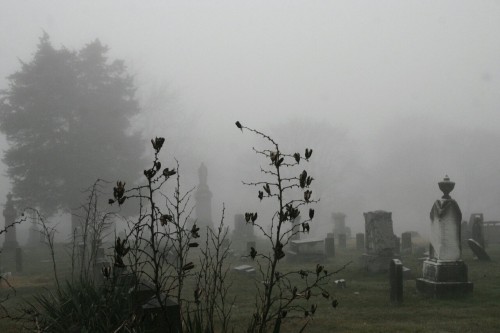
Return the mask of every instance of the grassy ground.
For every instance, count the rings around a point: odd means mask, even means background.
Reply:
[[[414,279],[404,281],[404,303],[398,306],[389,302],[389,283],[387,274],[371,274],[365,273],[359,263],[361,252],[354,250],[354,244],[351,243],[348,250],[337,250],[337,256],[326,263],[327,269],[333,271],[350,261],[354,262],[337,275],[337,279],[346,279],[347,289],[338,289],[332,284],[331,293],[339,302],[338,308],[332,308],[330,302],[319,296],[312,301],[318,304],[318,309],[306,332],[500,332],[500,255],[500,245],[489,246],[487,250],[494,261],[490,263],[476,261],[468,248],[464,248],[463,257],[469,268],[469,280],[474,283],[473,295],[465,298],[449,300],[440,300],[423,297],[416,292]],[[26,250],[24,273],[12,275],[10,281],[16,289],[16,295],[3,304],[11,310],[24,300],[29,300],[34,293],[42,292],[54,284],[48,252],[40,250]],[[230,276],[234,284],[231,295],[235,297],[235,305],[233,309],[233,322],[235,326],[235,332],[244,332],[247,323],[253,312],[255,301],[255,279],[235,273]],[[415,255],[402,256],[403,264],[411,269],[414,277],[420,277],[422,264]],[[290,319],[283,328],[282,332],[297,332],[304,322],[304,318]],[[21,328],[8,320],[0,320],[0,332],[20,332]],[[2,260],[5,268],[12,269],[13,262],[7,257]],[[60,262],[61,270],[69,272],[69,265]],[[283,264],[281,271],[298,268]],[[4,285],[0,291],[0,295],[5,296],[8,290]],[[233,259],[232,266],[242,263],[239,259]],[[303,265],[313,267],[315,263],[309,263]]]

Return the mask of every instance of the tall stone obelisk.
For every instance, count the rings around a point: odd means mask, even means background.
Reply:
[[[462,214],[457,202],[450,197],[449,193],[454,189],[455,184],[446,176],[443,181],[438,183],[439,187],[444,194],[441,199],[436,200],[430,212],[431,228],[429,258],[423,262],[423,277],[416,280],[416,286],[418,291],[437,298],[458,296],[472,292],[473,288],[473,283],[468,281],[468,275],[467,266],[461,258],[461,228]]]
[[[10,192],[7,196],[7,201],[3,213],[5,220],[5,227],[7,230],[5,236],[5,240],[3,246],[4,250],[14,249],[18,247],[15,220],[17,216],[17,213],[12,200],[12,195]]]
[[[198,170],[199,180],[199,184],[195,196],[196,205],[195,209],[196,215],[196,224],[203,230],[204,226],[205,227],[213,228],[212,216],[211,205],[212,193],[209,189],[207,182],[207,174],[208,174],[206,166],[202,163]]]

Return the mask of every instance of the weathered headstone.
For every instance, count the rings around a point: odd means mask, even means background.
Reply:
[[[464,245],[468,242],[466,241],[472,237],[472,235],[468,228],[468,224],[467,221],[462,221],[461,226],[461,241],[462,245]]]
[[[471,229],[472,233],[472,237],[470,238],[474,239],[484,250],[485,246],[484,236],[483,229],[483,215],[481,214],[473,214],[473,216],[471,216],[472,221],[473,220]]]
[[[475,256],[481,261],[491,261],[491,259],[485,250],[478,242],[473,239],[469,239],[468,242],[468,244]]]
[[[327,257],[334,257],[335,255],[335,241],[334,234],[332,233],[328,233],[327,236],[327,238],[325,238],[325,253]]]
[[[199,184],[197,190],[195,194],[195,202],[196,200],[195,208],[197,220],[197,225],[202,230],[206,227],[213,228],[212,215],[211,205],[212,193],[209,189],[207,182],[207,169],[203,162],[198,170]],[[204,230],[201,234],[205,234]]]
[[[338,235],[339,247],[341,249],[346,249],[347,247],[347,245],[346,234],[340,234]]]
[[[411,232],[403,232],[401,236],[401,249],[402,253],[407,254],[411,254],[412,252],[412,237]]]
[[[247,223],[243,214],[236,214],[234,217],[234,229],[232,235],[232,246],[239,252],[243,252],[247,250],[245,244],[249,241],[255,240],[254,227],[251,223]]]
[[[38,224],[38,214],[35,212],[33,212],[31,218],[31,224],[29,229],[28,238],[26,245],[28,247],[37,247],[44,243],[44,236],[42,232],[40,230]]]
[[[396,257],[395,250],[395,237],[393,230],[392,213],[385,211],[379,210],[370,212],[364,213],[365,221],[365,252],[362,257],[364,267],[367,271],[374,272],[385,272],[388,270],[390,260]]]
[[[403,302],[403,265],[399,259],[392,259],[390,262],[389,272],[390,288],[390,300],[394,303],[399,304]]]
[[[344,289],[347,288],[347,284],[345,280],[346,279],[339,279],[334,281],[335,285],[340,289]]]
[[[357,233],[356,236],[356,246],[357,250],[362,251],[365,249],[365,235],[362,233]]]
[[[255,275],[256,273],[256,271],[254,267],[249,265],[241,265],[234,267],[233,270],[238,273],[246,275]]]
[[[290,240],[300,240],[300,231],[301,217],[299,214],[299,216],[292,220],[292,228],[293,230]]]
[[[401,239],[399,237],[395,236],[394,239],[395,244],[394,247],[394,253],[397,255],[401,254],[400,253],[401,243]]]
[[[484,221],[483,224],[483,228],[485,239],[485,243],[488,244],[499,244],[500,242],[500,221]]]
[[[181,321],[180,308],[178,304],[167,296],[167,294],[162,294],[161,298],[165,312],[162,311],[162,306],[155,295],[147,301],[142,307],[142,311],[145,319],[144,322],[145,328],[147,332],[158,333],[181,333]]]
[[[15,220],[17,216],[17,213],[12,200],[12,194],[9,193],[7,196],[7,201],[3,213],[5,220],[5,227],[7,230],[5,234],[5,238],[3,246],[3,250],[13,250],[18,248],[16,229]]]
[[[246,244],[246,251],[245,255],[249,255],[251,251],[252,246],[255,250],[256,244],[256,242],[254,241],[248,241]]]
[[[430,213],[431,225],[429,258],[423,262],[423,277],[416,280],[417,291],[435,297],[450,297],[471,293],[473,289],[473,284],[468,281],[468,276],[467,267],[461,258],[461,245],[460,232],[462,217],[460,209],[456,201],[451,198],[449,194],[453,189],[455,184],[446,176],[443,181],[439,182],[439,187],[444,194],[441,199],[435,201]]]
[[[302,240],[290,241],[290,250],[286,256],[290,262],[319,262],[325,260],[325,239],[300,239]]]
[[[335,212],[337,213],[332,213],[332,219],[334,224],[333,233],[334,233],[337,240],[338,240],[338,238],[341,234],[345,234],[347,238],[351,238],[351,230],[350,228],[346,226],[346,214],[345,214],[341,212]]]

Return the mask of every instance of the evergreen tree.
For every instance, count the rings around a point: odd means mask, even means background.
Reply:
[[[96,40],[88,44],[78,51],[72,51],[65,48],[55,49],[46,33],[41,38],[33,58],[30,63],[21,62],[21,69],[8,77],[9,87],[0,92],[0,131],[5,134],[10,145],[2,159],[8,168],[7,173],[12,182],[13,193],[22,206],[35,206],[49,215],[60,209],[77,208],[82,200],[82,191],[87,188],[97,179],[116,179],[117,175],[133,180],[139,178],[144,143],[139,134],[131,131],[131,118],[139,113],[139,105],[134,96],[135,88],[132,77],[128,75],[123,62],[119,60],[109,61],[107,57],[108,48]]]

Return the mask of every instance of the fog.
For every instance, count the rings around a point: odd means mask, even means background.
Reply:
[[[217,220],[224,201],[229,226],[235,213],[260,209],[256,189],[243,186],[241,180],[258,180],[260,159],[251,149],[263,143],[249,133],[241,133],[234,124],[236,120],[270,134],[287,149],[303,152],[306,147],[315,149],[309,167],[316,180],[312,194],[320,196],[318,225],[312,234],[318,234],[332,229],[330,214],[337,210],[347,214],[346,222],[354,232],[364,231],[363,212],[380,209],[393,212],[394,229],[397,234],[411,229],[428,234],[430,209],[434,200],[441,196],[437,184],[446,174],[457,184],[452,196],[459,202],[465,220],[472,213],[483,212],[486,220],[500,220],[500,182],[498,145],[500,141],[500,1],[233,1],[25,1],[3,0],[0,15],[0,90],[7,87],[6,77],[19,69],[19,60],[30,61],[43,30],[48,33],[54,46],[76,49],[97,38],[110,47],[110,57],[124,60],[133,75],[144,111],[134,124],[148,136],[166,136],[169,160],[174,156],[178,158],[188,187],[197,184],[197,170],[202,161],[208,166],[208,184],[214,195],[212,203],[213,219]],[[10,186],[2,164],[0,202],[9,191]],[[2,135],[0,143],[4,151],[8,145]]]

